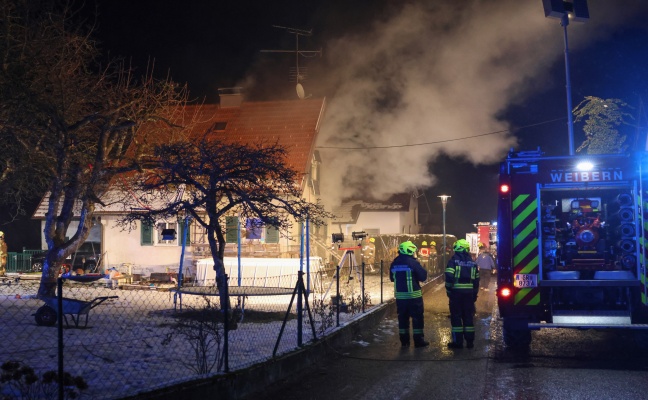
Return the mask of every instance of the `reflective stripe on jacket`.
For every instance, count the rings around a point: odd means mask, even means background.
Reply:
[[[396,299],[410,299],[423,297],[419,282],[424,282],[427,278],[427,272],[414,257],[400,254],[393,261],[390,268],[390,279],[394,284],[394,294]]]
[[[451,258],[446,266],[445,275],[445,281],[446,291],[450,292],[454,290],[459,291],[470,291],[476,293],[479,291],[479,270],[476,263],[472,259],[469,253],[465,252],[456,252]]]

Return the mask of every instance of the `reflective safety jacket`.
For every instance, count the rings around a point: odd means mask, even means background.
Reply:
[[[427,272],[413,256],[399,254],[394,260],[390,267],[390,280],[394,282],[395,298],[398,300],[418,298],[422,298],[422,292],[419,282],[424,282],[427,278]]]
[[[448,295],[451,291],[472,292],[476,294],[479,292],[479,270],[476,263],[472,259],[471,255],[467,252],[455,252],[448,262],[445,272],[445,284]]]

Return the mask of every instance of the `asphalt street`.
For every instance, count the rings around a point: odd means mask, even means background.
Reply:
[[[425,398],[498,399],[620,399],[648,398],[646,391],[648,364],[648,335],[647,331],[545,329],[533,333],[533,342],[528,350],[507,349],[501,342],[501,322],[498,318],[494,289],[496,279],[492,278],[487,288],[480,290],[475,321],[477,336],[474,349],[448,350],[446,344],[450,339],[450,327],[447,297],[441,280],[437,280],[424,296],[425,308],[425,337],[432,343],[428,348],[401,348],[398,337],[396,315],[389,315],[374,329],[361,334],[349,345],[335,350],[335,357],[322,361],[301,373],[269,387],[262,393],[249,397],[256,399],[316,399],[320,400],[361,399],[416,399]]]

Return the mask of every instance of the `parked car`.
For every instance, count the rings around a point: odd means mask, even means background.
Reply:
[[[101,244],[98,242],[84,242],[77,250],[64,261],[64,266],[67,270],[71,269],[74,271],[81,269],[86,273],[98,272],[96,270],[100,262],[101,252]],[[42,270],[46,254],[44,250],[43,252],[34,254],[31,258],[31,267],[33,272],[39,272]]]

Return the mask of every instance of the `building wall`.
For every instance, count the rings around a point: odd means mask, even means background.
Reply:
[[[182,253],[181,238],[177,241],[181,244],[147,245],[141,245],[141,224],[137,221],[137,228],[131,231],[124,231],[115,224],[117,216],[102,216],[102,224],[104,231],[103,237],[104,261],[101,265],[105,268],[118,267],[125,263],[132,264],[132,273],[148,275],[152,272],[177,272],[179,268],[181,252]],[[192,247],[187,247],[184,265],[188,268],[191,264]]]
[[[356,231],[359,231],[369,229],[378,229],[381,234],[396,234],[401,233],[401,225],[402,213],[396,212],[361,212],[355,225],[352,225]]]

